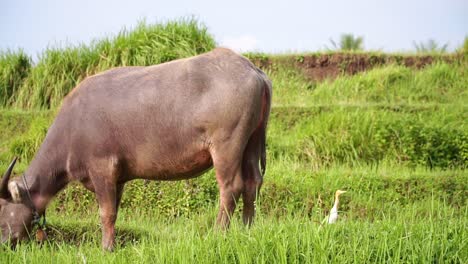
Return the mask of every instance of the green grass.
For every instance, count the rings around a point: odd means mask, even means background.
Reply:
[[[24,79],[28,76],[31,69],[31,58],[27,55],[21,50],[14,52],[10,50],[4,52],[0,52],[0,106],[10,105],[14,99],[13,97],[18,91],[23,83]]]
[[[156,24],[149,24],[144,21],[140,22],[134,29],[129,30],[125,29],[115,36],[93,41],[92,44],[61,47],[52,47],[48,48],[40,54],[38,62],[29,69],[30,60],[23,52],[15,53],[11,52],[0,56],[0,66],[5,64],[10,66],[2,70],[0,78],[0,106],[13,106],[26,109],[42,109],[53,108],[59,105],[66,94],[86,77],[110,68],[119,66],[152,65],[180,58],[188,57],[209,51],[215,47],[215,41],[207,31],[206,27],[194,19],[188,18]],[[17,69],[24,64],[27,70]],[[11,83],[15,85],[6,86],[2,83]]]
[[[274,84],[275,93],[274,106],[301,106],[334,105],[406,105],[451,104],[465,105],[468,100],[468,68],[465,62],[459,62],[450,64],[441,62],[426,66],[421,70],[416,70],[392,64],[372,69],[366,72],[350,76],[342,76],[335,80],[318,83],[311,82],[298,70],[291,66],[279,64],[267,69],[267,73],[271,78]]]
[[[279,220],[271,217],[265,218],[260,217],[252,229],[247,230],[237,224],[233,225],[230,231],[225,234],[214,230],[209,218],[214,215],[208,212],[188,219],[169,221],[152,217],[141,217],[137,222],[130,216],[122,214],[118,241],[127,241],[113,253],[104,253],[99,248],[99,229],[96,221],[79,222],[58,217],[53,219],[50,223],[68,234],[57,234],[58,242],[53,240],[42,247],[35,245],[20,246],[16,251],[27,253],[23,255],[6,249],[1,258],[11,263],[25,262],[30,263],[56,262],[65,263],[85,262],[94,263],[124,262],[141,263],[188,263],[193,262],[216,263],[346,263],[385,262],[391,258],[394,262],[441,263],[462,263],[466,258],[466,223],[459,218],[445,218],[434,212],[433,216],[423,219],[415,217],[418,209],[410,206],[405,208],[408,212],[397,218],[384,218],[373,223],[359,222],[341,223],[334,226],[320,226],[306,218],[299,218],[295,216],[289,216]],[[439,210],[444,208],[435,203],[434,210]],[[403,224],[394,226],[397,221]]]
[[[373,69],[365,73],[352,76],[342,77],[335,81],[322,83],[317,86],[312,96],[312,101],[324,104],[361,104],[366,103],[401,104],[414,104],[455,103],[466,104],[468,97],[468,71],[466,65],[440,63],[436,63],[426,67],[420,71],[415,71],[403,66],[397,66],[391,65],[386,67]]]
[[[404,67],[399,64],[381,65],[365,72],[319,83],[309,81],[287,56],[299,61],[302,55],[276,55],[250,54],[252,58],[265,62],[272,57],[272,63],[266,71],[273,81],[273,105],[268,134],[268,164],[260,199],[257,203],[258,215],[255,225],[248,230],[240,223],[241,203],[236,212],[231,230],[223,232],[214,228],[218,199],[218,190],[213,170],[194,180],[171,182],[152,182],[134,181],[126,185],[117,225],[117,250],[113,253],[102,252],[100,245],[101,233],[95,196],[77,184],[72,184],[55,198],[47,210],[49,240],[43,246],[33,242],[24,242],[15,251],[4,245],[0,246],[0,263],[76,263],[125,263],[129,262],[144,263],[365,263],[468,263],[468,239],[466,233],[468,222],[468,127],[467,61],[438,62],[419,70]],[[24,171],[38,149],[52,121],[64,95],[78,82],[88,75],[117,65],[149,65],[196,54],[214,48],[214,41],[203,26],[193,19],[155,25],[141,24],[131,31],[124,30],[116,36],[89,44],[59,49],[51,48],[45,51],[37,64],[28,66],[29,58],[21,53],[10,52],[0,56],[0,62],[9,65],[0,72],[0,98],[4,108],[0,108],[0,171],[4,171],[13,155],[21,158],[15,170],[16,175]],[[339,222],[335,225],[322,225],[333,203],[333,193],[337,188],[349,191],[341,199]]]
[[[117,250],[113,253],[105,253],[100,248],[100,232],[98,211],[93,205],[80,213],[49,210],[49,241],[41,247],[34,242],[25,243],[13,251],[6,247],[0,248],[2,263],[77,262],[102,263],[115,262],[119,263],[130,262],[186,263],[191,262],[216,263],[316,263],[415,262],[462,263],[467,261],[467,239],[468,210],[466,206],[466,188],[458,191],[457,195],[446,194],[435,183],[432,188],[431,180],[450,177],[450,173],[392,168],[373,170],[365,169],[355,170],[340,168],[297,176],[303,177],[302,182],[313,187],[301,198],[293,190],[283,193],[284,197],[295,197],[303,203],[292,209],[290,199],[274,200],[278,210],[265,210],[264,203],[271,203],[272,185],[276,184],[279,171],[286,169],[284,163],[273,165],[260,200],[257,220],[251,229],[246,229],[240,222],[240,211],[235,214],[230,231],[222,232],[213,227],[217,206],[210,205],[184,216],[168,216],[142,206],[125,208],[120,212],[117,224]],[[328,212],[321,207],[331,208],[331,189],[337,187],[345,187],[350,191],[343,196],[339,223],[335,225],[321,225]],[[401,181],[399,188],[393,185],[374,185],[373,179],[386,178],[391,182]],[[291,180],[297,169],[279,177]],[[459,203],[455,203],[447,197],[459,196]],[[468,177],[463,171],[464,181],[462,187]],[[421,184],[429,188],[420,190]],[[411,184],[418,177],[419,183]],[[294,179],[295,184],[299,183],[300,179]],[[294,185],[299,189],[306,186]],[[359,203],[363,207],[354,207]],[[342,183],[348,179],[347,185]]]
[[[294,108],[290,107],[274,108],[272,112],[273,124],[270,128],[270,137],[269,146],[270,154],[276,157],[285,156],[306,162],[317,168],[338,163],[355,164],[372,164],[377,165],[383,162],[389,162],[404,165],[424,165],[430,167],[461,167],[465,168],[468,161],[468,148],[466,144],[468,137],[465,121],[462,117],[466,115],[466,107],[435,107],[422,108],[393,106],[394,108],[375,106],[349,106],[331,105],[326,107]]]

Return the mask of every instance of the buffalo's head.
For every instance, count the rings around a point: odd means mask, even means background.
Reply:
[[[33,212],[30,207],[23,203],[21,197],[18,192],[19,185],[13,181],[9,182],[10,176],[16,161],[16,157],[9,166],[2,179],[0,185],[0,217],[1,241],[4,242],[10,241],[14,245],[20,240],[27,238],[32,228]]]

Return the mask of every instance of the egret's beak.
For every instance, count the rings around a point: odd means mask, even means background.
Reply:
[[[338,195],[340,195],[347,192],[348,191],[344,191],[340,190],[338,191]]]

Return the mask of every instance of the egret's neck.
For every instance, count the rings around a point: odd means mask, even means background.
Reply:
[[[339,195],[335,195],[334,207],[337,208],[338,208],[339,200]]]

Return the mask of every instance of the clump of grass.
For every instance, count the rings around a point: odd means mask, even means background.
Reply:
[[[11,105],[14,96],[22,85],[25,78],[28,76],[31,69],[31,58],[22,51],[24,50],[19,50],[15,52],[9,50],[5,52],[0,52],[0,107],[3,107]]]
[[[157,64],[180,58],[188,57],[209,51],[215,47],[215,42],[213,38],[208,32],[206,27],[194,19],[184,19],[158,24],[149,24],[144,21],[140,22],[133,30],[123,30],[116,36],[95,41],[88,45],[71,46],[63,48],[48,48],[39,56],[39,60],[25,80],[14,103],[15,106],[25,108],[51,108],[59,105],[66,94],[82,80],[88,76],[113,67],[122,66],[132,66],[136,65],[143,66]]]

